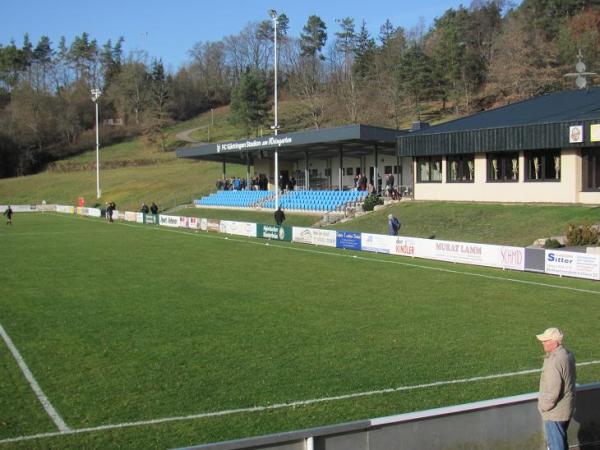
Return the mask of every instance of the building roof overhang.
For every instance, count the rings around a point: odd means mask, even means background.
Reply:
[[[251,164],[258,159],[271,159],[277,148],[279,160],[296,160],[305,159],[307,155],[311,159],[323,159],[339,157],[341,148],[344,157],[360,157],[368,154],[372,154],[375,148],[381,153],[394,155],[396,150],[397,137],[407,133],[407,131],[362,125],[350,125],[341,127],[309,130],[230,142],[217,143],[178,148],[176,152],[177,157],[243,164],[247,163]]]

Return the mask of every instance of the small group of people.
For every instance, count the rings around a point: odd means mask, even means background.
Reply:
[[[106,218],[109,222],[113,222],[113,214],[116,209],[116,205],[115,202],[111,201],[106,203],[106,212],[105,214]]]
[[[264,174],[260,174],[251,179],[251,190],[254,190],[267,191],[268,189],[269,182],[267,176]]]
[[[243,178],[237,177],[231,177],[233,178],[218,179],[216,182],[216,186],[217,190],[246,190],[247,186],[247,180]]]
[[[159,209],[155,202],[152,202],[150,208],[146,203],[142,203],[141,209],[140,211],[145,215],[152,214],[153,222],[156,225],[158,225],[158,215]]]
[[[8,205],[6,210],[5,210],[3,214],[6,216],[7,220],[6,225],[12,225],[13,210],[12,209],[10,205]]]
[[[399,192],[395,187],[395,179],[393,174],[389,173],[390,174],[386,174],[385,181],[385,194],[393,200],[399,200],[401,196]]]

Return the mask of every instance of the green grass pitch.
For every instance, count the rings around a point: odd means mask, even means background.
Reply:
[[[224,440],[401,413],[536,391],[539,373],[381,393],[382,390],[541,368],[542,350],[534,335],[549,326],[561,326],[579,362],[599,360],[600,283],[595,282],[308,246],[120,223],[47,213],[15,216],[14,225],[0,227],[0,322],[53,406],[73,432],[61,435],[34,394],[5,343],[0,341],[0,449],[73,448],[165,448]],[[600,363],[579,367],[579,384],[600,381]],[[47,433],[51,435],[20,441],[10,439]],[[145,422],[179,417],[171,421]]]

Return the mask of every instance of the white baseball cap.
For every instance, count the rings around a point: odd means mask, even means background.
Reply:
[[[536,335],[536,336],[538,340],[543,342],[552,340],[560,342],[562,342],[563,338],[563,333],[560,329],[553,327],[549,328],[547,328],[542,334]]]

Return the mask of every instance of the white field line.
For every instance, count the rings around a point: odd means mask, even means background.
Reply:
[[[0,323],[0,333],[8,348],[17,362],[17,363],[38,399],[43,406],[49,416],[61,432],[67,432],[71,431],[55,408],[53,406],[39,385],[16,347]]]
[[[379,259],[362,256],[354,254],[347,254],[294,246],[290,246],[273,243],[276,241],[258,241],[247,239],[243,239],[227,236],[222,237],[204,232],[193,233],[189,231],[183,231],[146,225],[142,226],[120,222],[112,222],[120,225],[140,229],[152,230],[219,240],[227,240],[236,243],[244,243],[253,245],[268,246],[295,251],[339,257],[358,259],[364,261],[386,264],[392,264],[428,270],[481,278],[493,280],[551,288],[600,295],[600,291],[559,285],[550,283],[546,283],[492,275],[481,274],[465,271],[435,267],[402,261],[395,261],[387,259]],[[309,247],[305,244],[300,245]]]
[[[542,369],[530,369],[519,371],[481,376],[413,385],[354,393],[315,399],[302,400],[293,402],[234,409],[183,416],[175,416],[141,421],[112,424],[55,432],[43,433],[0,440],[0,445],[14,442],[68,435],[151,425],[173,422],[225,416],[234,414],[260,412],[315,404],[391,393],[451,385],[467,383],[539,373]],[[580,367],[600,364],[600,360],[595,360],[575,364]]]

